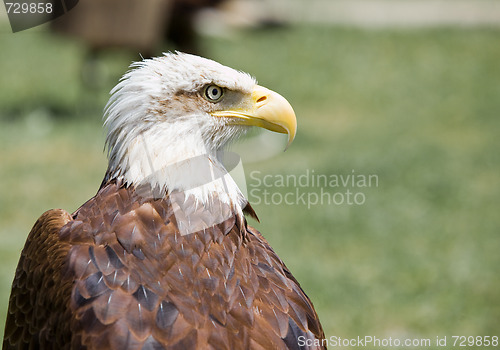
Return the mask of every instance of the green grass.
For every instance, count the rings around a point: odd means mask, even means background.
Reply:
[[[328,336],[352,337],[370,335],[379,337],[430,338],[457,335],[497,335],[500,318],[500,253],[500,220],[498,213],[500,158],[497,141],[500,128],[500,31],[487,29],[469,30],[454,29],[398,31],[366,31],[337,28],[303,27],[284,30],[244,32],[232,40],[208,39],[204,43],[207,54],[223,63],[253,73],[261,84],[285,95],[297,112],[299,128],[296,140],[288,151],[258,162],[244,164],[249,189],[263,190],[248,174],[301,175],[308,170],[323,175],[377,174],[379,187],[349,189],[364,193],[367,201],[362,205],[281,205],[254,205],[262,223],[251,222],[265,235],[314,302]],[[2,36],[0,95],[0,236],[2,240],[0,272],[0,323],[5,315],[11,279],[25,238],[36,218],[46,210],[57,206],[72,211],[95,193],[106,167],[102,149],[104,137],[100,127],[101,110],[114,77],[101,89],[90,93],[79,86],[79,68],[83,49],[76,44],[50,37],[44,31]],[[112,72],[124,70],[131,56],[117,54],[103,59]],[[289,187],[272,187],[267,190],[283,195],[296,189]],[[347,189],[329,187],[322,189],[330,194]],[[318,187],[299,189],[307,193],[321,191]]]

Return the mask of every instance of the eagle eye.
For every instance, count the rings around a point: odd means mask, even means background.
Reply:
[[[206,99],[210,102],[218,102],[222,97],[224,92],[222,88],[216,85],[210,85],[205,88],[205,92],[204,95]]]

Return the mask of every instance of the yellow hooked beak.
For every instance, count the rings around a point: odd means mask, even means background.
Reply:
[[[288,142],[285,151],[291,143],[295,137],[297,126],[296,117],[292,107],[286,99],[277,93],[261,86],[256,85],[253,90],[251,96],[251,104],[248,108],[242,109],[215,111],[211,113],[214,116],[231,118],[231,122],[238,125],[258,126],[276,132],[288,134]]]

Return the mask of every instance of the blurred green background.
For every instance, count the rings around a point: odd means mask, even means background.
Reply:
[[[382,338],[431,338],[456,335],[500,336],[500,214],[500,157],[498,136],[500,131],[500,29],[357,29],[342,27],[301,25],[273,30],[245,30],[227,38],[203,38],[204,54],[222,63],[251,73],[263,85],[283,94],[295,108],[299,125],[297,138],[288,151],[266,160],[244,165],[247,174],[258,169],[263,174],[300,175],[312,170],[321,175],[377,174],[379,187],[361,189],[367,199],[363,205],[279,205],[253,205],[262,223],[251,222],[267,238],[310,296],[321,318],[327,336],[352,337],[370,335]],[[81,83],[84,46],[72,40],[54,36],[42,28],[11,34],[7,24],[2,22],[0,58],[0,322],[4,323],[12,279],[20,252],[31,226],[45,210],[60,207],[72,212],[96,192],[105,171],[104,132],[101,127],[102,111],[110,90],[131,61],[140,59],[138,55],[113,50],[100,58],[108,78],[98,87],[87,89]],[[295,189],[287,187],[268,190],[284,194]],[[334,194],[339,188],[324,188]],[[256,186],[249,177],[248,185]]]

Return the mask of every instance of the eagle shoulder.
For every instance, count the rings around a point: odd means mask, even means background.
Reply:
[[[68,304],[71,291],[71,281],[64,278],[63,270],[69,245],[60,241],[59,234],[61,228],[73,219],[67,211],[60,209],[52,209],[41,215],[34,225],[28,236],[16,270],[11,292],[3,342],[3,349],[48,348],[55,346],[54,341],[60,342],[60,349],[64,349],[64,345],[69,336],[69,312]]]
[[[295,349],[299,350],[326,349],[324,342],[325,336],[318,316],[311,301],[285,264],[274,251],[271,246],[259,231],[252,227],[247,225],[247,229],[252,253],[251,259],[253,268],[259,278],[257,297],[254,303],[259,312],[255,320],[254,330],[251,335],[253,345],[259,345],[266,348],[271,340],[275,339],[277,348]],[[317,343],[321,345],[311,345]]]

